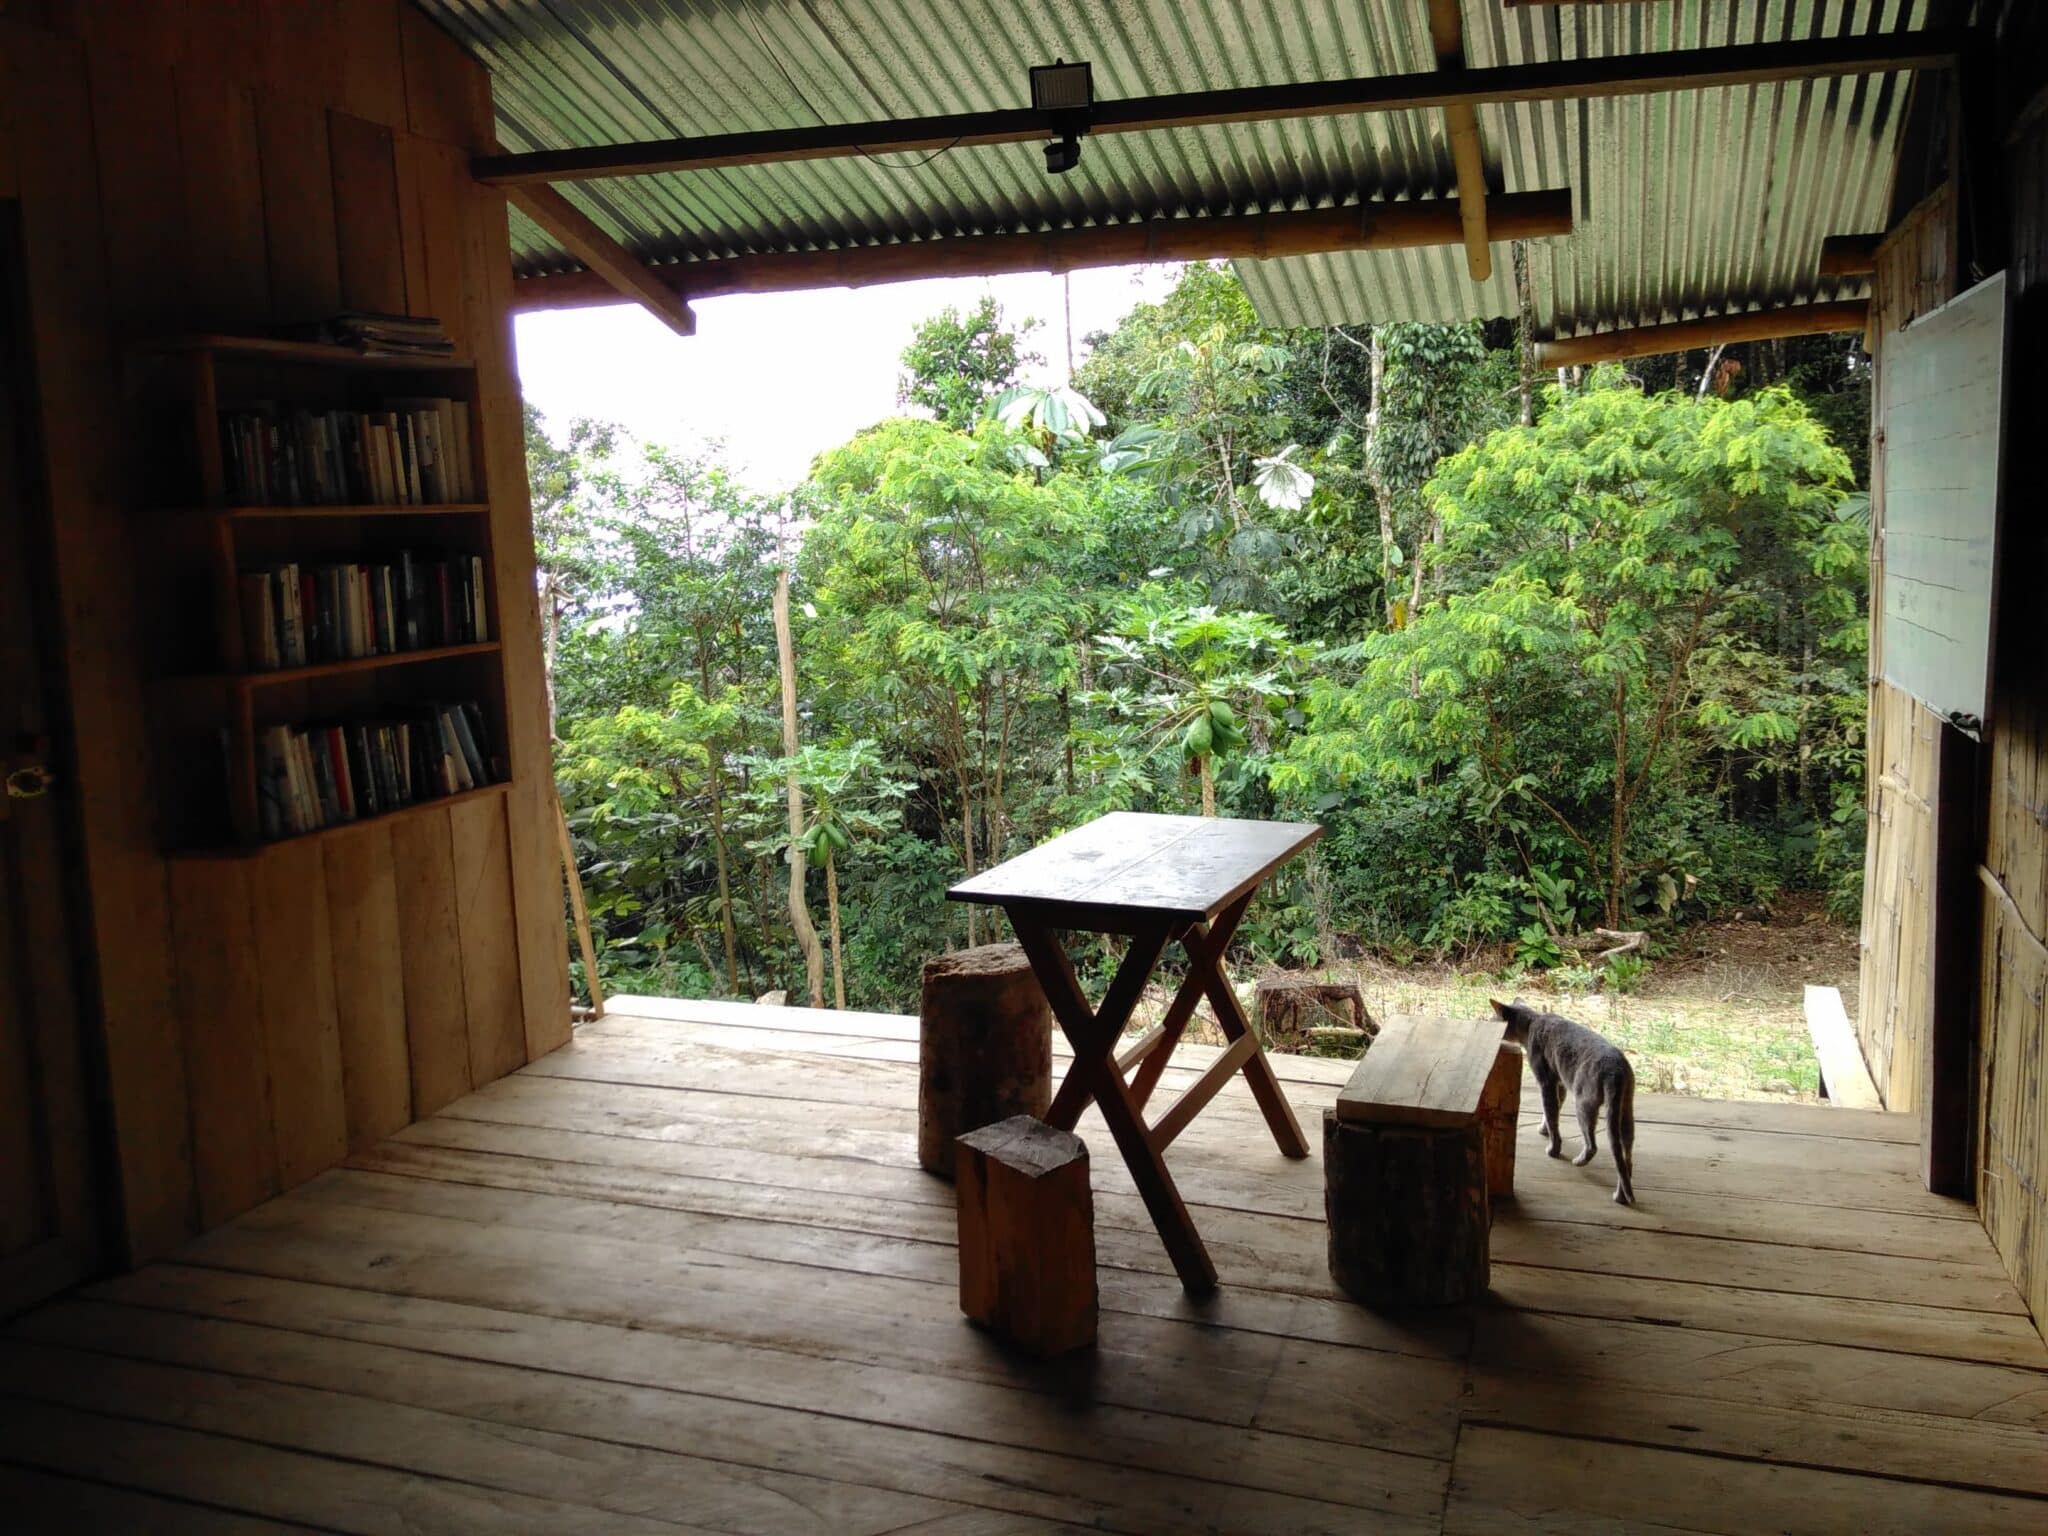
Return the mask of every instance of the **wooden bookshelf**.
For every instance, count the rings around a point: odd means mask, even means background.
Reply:
[[[154,697],[164,781],[163,834],[168,851],[178,856],[246,856],[283,843],[311,842],[362,825],[505,792],[507,705],[496,599],[484,423],[475,366],[465,358],[361,351],[349,347],[257,337],[197,336],[155,341],[138,351],[138,385],[160,406],[158,459],[167,467],[149,516],[162,558],[159,589],[172,642]],[[295,566],[395,564],[402,550],[430,561],[480,558],[488,638],[272,667],[254,666],[244,641],[242,575]],[[223,422],[229,414],[268,411],[287,424],[295,412],[404,413],[430,400],[459,401],[466,411],[468,457],[441,471],[473,496],[465,500],[248,502],[235,497]],[[488,741],[477,744],[494,782],[301,832],[264,838],[261,776],[267,730],[405,719],[465,700],[478,704]],[[329,452],[321,457],[326,490],[391,477]],[[304,457],[296,485],[312,489]]]
[[[451,795],[432,798],[376,815],[355,817],[311,832],[287,835],[262,842],[257,848],[232,843],[214,846],[182,849],[177,853],[180,858],[214,860],[247,858],[262,850],[319,841],[368,826],[381,826],[404,821],[429,812],[448,809],[470,802],[505,796],[511,789],[509,782],[501,781]]]

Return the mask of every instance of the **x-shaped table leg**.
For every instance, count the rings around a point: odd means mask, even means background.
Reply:
[[[1072,1130],[1088,1100],[1095,1100],[1187,1292],[1203,1295],[1216,1287],[1216,1271],[1115,1060],[1115,1047],[1169,939],[1170,926],[1160,923],[1135,934],[1099,1009],[1091,1009],[1065,950],[1052,928],[1012,911],[1012,926],[1074,1051],[1073,1063],[1047,1117],[1058,1128]]]

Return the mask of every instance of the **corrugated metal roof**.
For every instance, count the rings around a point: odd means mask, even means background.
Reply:
[[[423,0],[425,8],[493,70],[501,141],[522,150],[1027,106],[1027,68],[1060,56],[1092,61],[1098,97],[1422,71],[1433,64],[1423,0],[847,0]],[[1894,75],[1479,109],[1491,184],[1509,192],[1571,186],[1578,224],[1571,237],[1532,244],[1531,273],[1540,330],[1562,334],[1768,303],[1852,296],[1859,286],[1815,274],[1822,236],[1879,227],[1904,111],[1905,80]],[[842,245],[1440,196],[1456,182],[1438,112],[1307,119],[1091,138],[1077,172],[1048,177],[1034,144],[963,148],[935,155],[824,160],[564,184],[566,193],[643,259],[662,263]],[[1466,0],[1467,56],[1476,66],[1896,30],[1923,25],[1937,0],[1660,0],[1628,5],[1511,7]],[[1515,306],[1509,252],[1497,248],[1493,280],[1473,286],[1457,247],[1238,263],[1260,313],[1281,324],[1510,314]],[[521,276],[576,267],[538,227],[514,215],[512,256]]]

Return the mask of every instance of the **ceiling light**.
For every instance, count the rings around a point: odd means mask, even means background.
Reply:
[[[1030,67],[1032,108],[1039,113],[1064,116],[1072,114],[1086,115],[1092,106],[1092,66],[1086,61],[1070,64],[1058,59],[1054,64]]]

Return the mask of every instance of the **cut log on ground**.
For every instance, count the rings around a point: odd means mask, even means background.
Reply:
[[[965,1315],[1028,1352],[1048,1357],[1094,1344],[1098,1311],[1088,1150],[1078,1137],[1022,1114],[959,1137],[957,1143],[960,1303]]]
[[[1015,1115],[1045,1116],[1051,1105],[1051,1012],[1043,992],[1020,945],[1005,943],[975,947],[930,960],[924,968],[920,1015],[919,1159],[925,1168],[946,1178],[953,1178],[956,1137]]]
[[[1255,1012],[1266,1049],[1295,1052],[1310,1041],[1314,1030],[1345,1027],[1370,1037],[1379,1027],[1367,1011],[1361,991],[1355,984],[1325,982],[1276,975],[1259,981],[1255,989]]]
[[[1489,1207],[1482,1128],[1477,1120],[1462,1128],[1348,1124],[1325,1111],[1324,1142],[1329,1265],[1332,1277],[1345,1293],[1368,1307],[1392,1309],[1474,1301],[1486,1291],[1489,1273]]]

